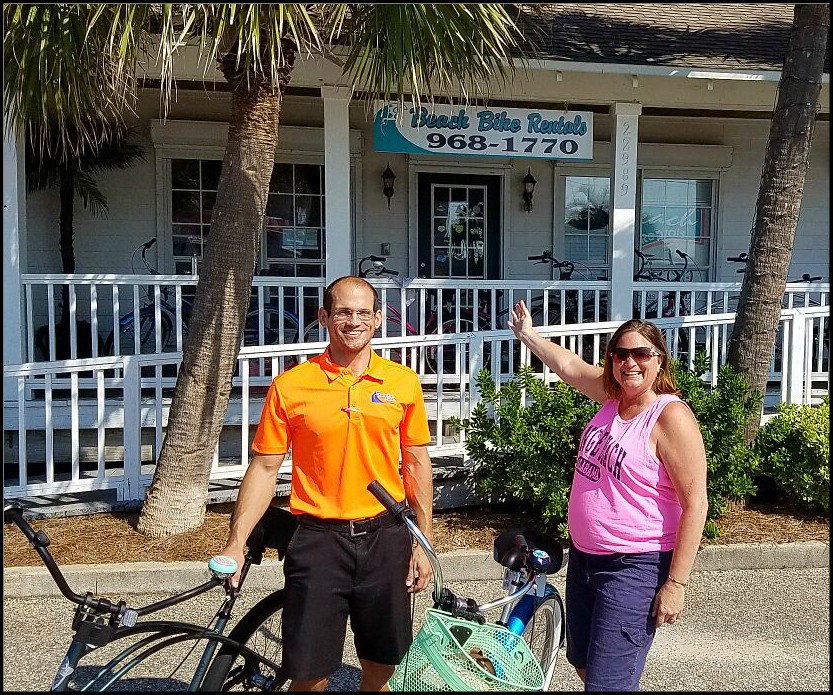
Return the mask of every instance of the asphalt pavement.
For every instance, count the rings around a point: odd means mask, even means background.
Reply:
[[[716,691],[830,691],[830,620],[829,543],[798,543],[760,546],[709,546],[701,551],[688,587],[685,615],[676,625],[661,628],[651,651],[642,681],[642,690]],[[3,691],[47,691],[71,637],[72,604],[48,589],[51,580],[42,568],[9,568],[4,571]],[[144,567],[103,568],[76,566],[65,570],[71,588],[81,593],[89,589],[113,598],[123,598],[131,605],[144,605],[207,578],[202,563],[141,563]],[[447,583],[454,591],[482,602],[501,595],[500,569],[487,553],[453,553],[440,556]],[[131,690],[184,690],[196,657],[192,654],[177,671],[187,652],[174,649],[160,653],[145,671],[136,671],[125,685]],[[237,617],[281,582],[281,570],[273,561],[255,569],[234,611]],[[207,624],[223,596],[218,590],[162,612],[159,617]],[[332,678],[330,690],[353,691],[359,686],[358,663],[348,634],[343,666]],[[562,648],[552,690],[581,690],[581,684],[564,658]],[[425,591],[414,603],[414,632],[419,629],[429,599]],[[115,652],[110,646],[89,656],[85,663],[103,665]],[[564,591],[564,570],[550,578],[560,592]]]

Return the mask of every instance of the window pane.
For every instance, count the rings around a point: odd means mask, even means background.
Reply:
[[[296,225],[301,226],[318,227],[322,225],[321,216],[321,198],[310,196],[296,196],[295,200],[296,210]]]
[[[192,223],[197,223],[201,222],[200,196],[198,192],[173,191],[171,196],[172,218],[172,222],[177,223],[181,222]]]
[[[653,269],[666,272],[663,276],[672,278],[682,271],[686,273],[680,278],[685,281],[708,281],[711,254],[713,181],[709,180],[669,179],[644,180],[642,197],[640,250],[649,256]]]
[[[216,201],[216,193],[213,192],[209,193],[203,193],[202,199],[203,221],[205,223],[210,223],[212,218],[212,214]]]
[[[646,203],[665,202],[665,181],[661,179],[644,179],[642,187],[643,193],[643,202]]]
[[[565,180],[564,220],[565,226],[565,259],[574,262],[576,266],[574,278],[579,279],[593,279],[607,274],[610,230],[610,180],[606,177],[580,176],[567,176]]]
[[[199,189],[199,184],[200,178],[199,174],[200,160],[175,159],[171,161],[172,189],[184,189],[195,190]]]
[[[218,187],[222,165],[222,161],[218,160],[204,160],[202,163],[202,189],[205,190],[216,191]]]
[[[294,217],[293,208],[293,197],[289,195],[270,194],[268,199],[266,213],[266,227],[292,226]]]
[[[301,194],[321,194],[321,189],[320,179],[321,177],[321,167],[316,165],[295,165],[295,192]]]
[[[689,201],[689,182],[684,180],[668,180],[666,183],[666,196],[665,203],[673,205],[686,205]]]
[[[270,192],[289,193],[293,193],[293,184],[292,186],[293,176],[292,165],[283,163],[275,163],[272,172],[269,188]]]

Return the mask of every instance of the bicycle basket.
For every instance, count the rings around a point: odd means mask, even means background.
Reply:
[[[540,691],[543,687],[543,676],[540,666],[523,638],[510,632],[507,628],[493,624],[478,624],[470,621],[453,618],[450,614],[428,608],[423,626],[416,636],[407,654],[397,668],[389,684],[391,691]]]

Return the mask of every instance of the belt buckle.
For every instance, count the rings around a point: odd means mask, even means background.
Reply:
[[[367,522],[367,519],[354,520],[350,519],[349,522],[349,535],[351,538],[365,535],[369,532],[367,530],[359,531],[355,530],[354,524],[359,523]]]

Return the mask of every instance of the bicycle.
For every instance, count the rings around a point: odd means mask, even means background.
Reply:
[[[279,590],[267,596],[249,610],[227,636],[223,634],[243,584],[252,564],[260,564],[266,548],[275,548],[282,559],[294,529],[294,517],[286,510],[271,505],[249,536],[238,588],[231,587],[230,580],[237,568],[232,559],[215,555],[208,563],[210,579],[202,584],[146,606],[136,607],[88,592],[84,595],[73,592],[48,549],[50,541],[45,532],[34,530],[24,517],[22,507],[12,502],[4,502],[4,523],[14,522],[38,554],[64,597],[77,605],[72,623],[73,637],[53,681],[51,690],[62,691],[87,690],[105,691],[116,685],[125,685],[122,679],[141,663],[164,649],[193,641],[191,649],[174,670],[170,678],[179,670],[201,641],[205,640],[206,644],[186,691],[224,691],[240,686],[246,689],[279,690],[287,683],[281,672],[279,641],[263,641],[260,652],[247,645],[258,639],[259,630],[276,629],[271,622],[282,607],[283,591]],[[207,626],[182,621],[156,620],[141,621],[142,617],[184,602],[218,587],[224,589],[222,602]],[[84,672],[92,670],[91,679],[82,684],[78,666],[83,658],[108,645],[136,637],[140,639],[125,647],[101,667],[85,667]],[[271,647],[277,652],[266,652]]]
[[[818,365],[819,371],[828,371],[822,368],[827,361],[827,355],[829,351],[829,320],[822,318],[819,325],[813,325],[813,347],[810,359],[812,364]],[[771,368],[772,373],[783,368],[783,336],[780,329],[776,335]],[[749,258],[748,253],[743,252],[733,257],[727,257],[728,261],[744,265],[735,272],[742,274],[745,273]],[[815,276],[805,272],[798,278],[786,279],[787,284],[796,283],[810,283],[822,280],[822,276]],[[724,311],[736,312],[740,296],[739,291],[729,297]],[[805,307],[821,306],[821,301],[810,296],[810,292],[806,292],[803,297],[800,306]],[[782,300],[782,308],[794,308],[793,296],[785,294]]]
[[[255,306],[250,308],[246,314],[243,336],[243,345],[264,345],[296,343],[301,336],[299,316],[292,311],[267,302],[261,311]],[[144,353],[156,353],[156,300],[150,292],[146,292],[145,300],[138,308],[139,324],[138,347],[135,329],[136,311],[129,311],[120,317],[118,323],[119,343],[118,347],[121,354]],[[171,298],[172,286],[160,287],[159,307],[160,311],[159,331],[161,351],[176,348],[174,339],[178,316],[175,299]],[[131,270],[135,274],[135,259],[137,252],[141,252],[141,259],[149,274],[158,276],[159,272],[149,264],[146,253],[157,241],[155,237],[135,248],[131,256]],[[193,295],[181,294],[181,316],[182,334],[186,333],[193,305]],[[114,354],[117,333],[113,329],[105,340],[102,354],[109,355]],[[306,333],[315,322],[307,324]]]
[[[608,305],[606,297],[600,296],[598,300],[598,318],[596,318],[597,303],[594,295],[584,296],[584,291],[576,289],[559,293],[545,304],[544,294],[536,295],[529,299],[529,309],[533,324],[542,326],[599,321],[607,321]],[[573,279],[577,263],[569,260],[558,260],[550,250],[544,249],[541,254],[526,257],[535,264],[548,263],[559,272],[559,281],[568,281]],[[593,357],[592,337],[577,336],[578,344],[575,349],[586,361],[592,361]],[[520,345],[515,341],[512,351],[513,365],[520,365]],[[532,354],[530,366],[537,372],[543,371],[543,363]],[[584,269],[578,271],[583,279],[590,280],[589,274],[590,269],[582,264],[578,264]],[[499,314],[501,325],[505,326],[510,309],[505,309]],[[581,313],[578,309],[581,300]],[[599,349],[604,350],[603,343]],[[562,296],[564,303],[562,312]]]
[[[433,608],[427,610],[425,622],[388,685],[393,691],[474,690],[548,690],[555,671],[558,653],[565,640],[564,606],[559,591],[546,581],[548,575],[558,572],[563,566],[563,548],[557,541],[531,529],[510,529],[495,537],[493,557],[503,568],[503,585],[507,593],[499,598],[479,605],[474,599],[459,596],[444,585],[441,564],[431,544],[415,523],[415,517],[405,501],[398,503],[378,481],[372,481],[367,488],[388,511],[403,523],[426,553],[434,573]],[[485,614],[497,608],[503,608],[500,618],[494,622],[487,622]]]
[[[481,305],[476,312],[472,307],[461,307],[459,320],[453,316],[448,316],[449,311],[441,321],[439,312],[434,308],[426,316],[424,334],[438,334],[438,323],[442,334],[465,333],[492,329],[490,316]],[[359,277],[385,277],[398,278],[400,272],[385,267],[386,257],[371,255],[360,259],[358,266]],[[394,330],[388,331],[388,335],[401,333],[401,326],[405,327],[405,335],[421,335],[419,329],[413,325],[394,306],[387,304],[385,319]],[[442,364],[444,374],[454,374],[457,368],[456,353],[452,346],[443,350]],[[433,373],[437,373],[437,347],[429,345],[426,349],[426,368]],[[401,362],[400,350],[391,349],[391,359]],[[484,354],[484,366],[489,364],[490,354]],[[377,333],[377,337],[381,336],[381,328]]]

